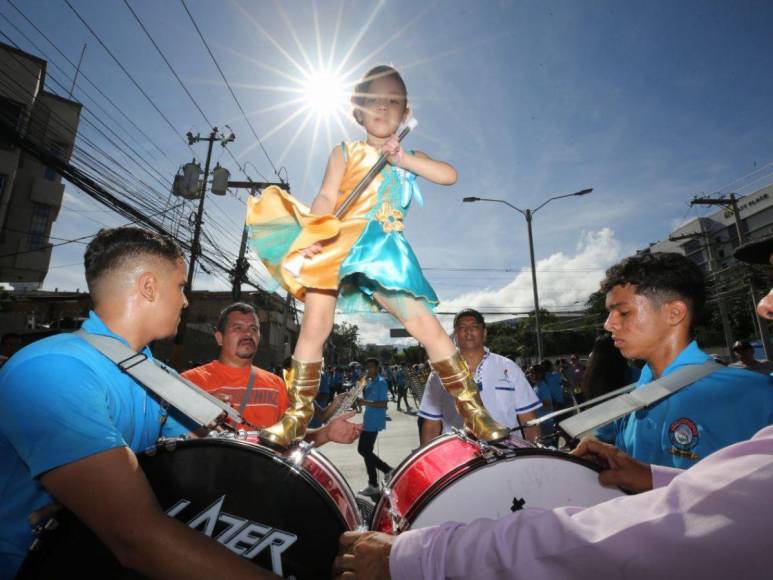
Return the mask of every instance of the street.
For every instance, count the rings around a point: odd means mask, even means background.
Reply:
[[[388,401],[388,415],[392,420],[387,422],[387,426],[385,430],[379,433],[374,450],[379,457],[395,469],[419,444],[417,419],[415,415],[397,411],[395,402]],[[352,489],[355,493],[367,485],[367,475],[363,458],[357,453],[357,441],[349,445],[330,443],[324,445],[319,451],[332,461],[345,478]],[[362,414],[355,416],[354,421],[362,422]],[[379,479],[383,479],[383,474],[379,473]]]

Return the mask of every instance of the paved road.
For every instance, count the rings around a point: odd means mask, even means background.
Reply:
[[[417,419],[415,415],[397,411],[395,403],[390,401],[388,405],[388,415],[393,419],[387,422],[386,430],[379,433],[374,450],[379,457],[395,469],[411,452],[419,446]],[[357,453],[357,442],[350,445],[331,443],[325,445],[320,449],[321,453],[331,460],[347,480],[350,486],[355,493],[367,485],[367,475],[363,458]],[[358,422],[362,422],[362,415],[358,415],[353,419]],[[379,471],[379,479],[383,476]]]

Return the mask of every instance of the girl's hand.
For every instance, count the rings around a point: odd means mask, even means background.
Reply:
[[[320,243],[316,243],[306,248],[300,252],[305,258],[312,258],[313,256],[322,252],[322,246]]]
[[[381,149],[381,153],[387,155],[387,161],[392,165],[400,168],[403,156],[403,150],[397,135],[392,135],[383,145]]]

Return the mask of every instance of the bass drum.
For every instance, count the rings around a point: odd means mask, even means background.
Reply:
[[[139,455],[139,461],[164,511],[194,529],[214,539],[236,554],[281,576],[299,578],[329,578],[341,533],[361,527],[362,522],[354,496],[342,476],[324,456],[304,445],[283,454],[253,443],[231,439],[209,438],[184,441],[168,441]],[[109,578],[137,578],[135,574],[123,568],[89,529],[70,514],[56,516],[59,524],[43,533],[23,565],[18,578],[92,577]]]
[[[481,517],[498,518],[524,508],[535,507],[549,509],[564,506],[588,507],[625,494],[622,490],[602,487],[598,481],[598,468],[591,463],[559,451],[535,447],[522,439],[514,438],[499,444],[482,445],[458,433],[438,437],[410,456],[396,469],[375,509],[371,529],[389,533],[399,533],[406,530],[436,525],[447,521],[468,522]]]

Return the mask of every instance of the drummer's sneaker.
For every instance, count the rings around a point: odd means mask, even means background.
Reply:
[[[360,495],[369,496],[373,496],[379,494],[381,491],[379,487],[370,484],[358,492]]]

